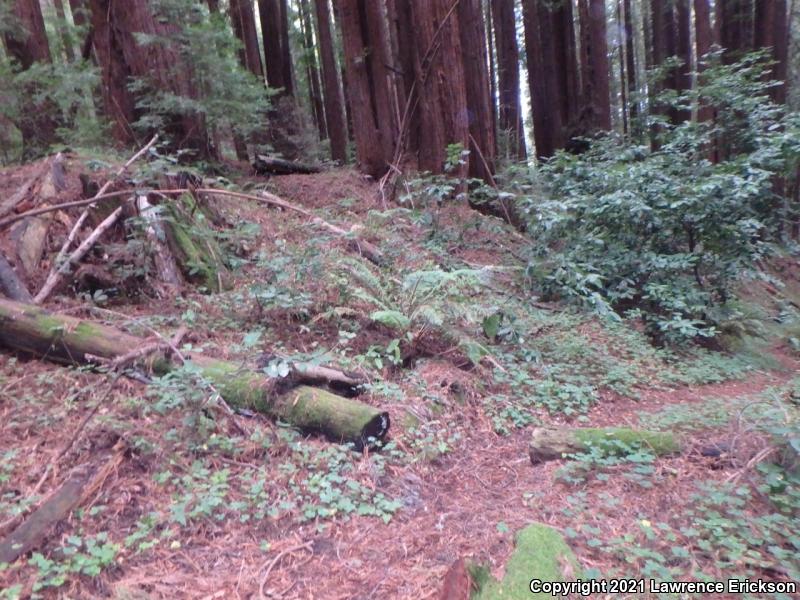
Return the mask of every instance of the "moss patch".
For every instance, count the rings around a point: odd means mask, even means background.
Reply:
[[[480,588],[473,596],[473,600],[494,600],[499,598],[511,600],[537,598],[552,598],[551,594],[531,594],[530,589],[530,581],[535,578],[544,581],[571,581],[581,577],[581,569],[574,554],[558,531],[546,525],[536,523],[528,526],[518,532],[515,550],[506,567],[506,573],[501,582],[489,577],[480,587],[480,580],[475,578]]]

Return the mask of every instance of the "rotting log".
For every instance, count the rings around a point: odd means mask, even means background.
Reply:
[[[11,563],[21,556],[38,547],[50,533],[57,524],[67,518],[71,512],[101,487],[108,476],[119,467],[125,456],[125,446],[121,442],[114,448],[94,460],[75,469],[58,489],[40,505],[38,509],[16,528],[13,532],[0,542],[0,563]]]
[[[275,381],[258,371],[241,364],[198,355],[187,357],[219,392],[230,406],[259,412],[288,423],[302,430],[321,432],[334,441],[354,443],[357,448],[383,439],[389,431],[389,414],[371,406],[313,387],[299,386],[283,394],[275,394]],[[111,361],[148,342],[114,328],[77,318],[50,313],[36,306],[0,299],[0,345],[66,364],[90,364],[97,358]],[[149,366],[155,373],[164,374],[178,365],[165,355],[157,355],[150,358]]]
[[[279,158],[262,155],[256,155],[253,165],[256,172],[261,175],[278,175],[301,174],[313,174],[321,172],[319,168],[311,165],[293,162]]]
[[[21,302],[32,302],[33,298],[25,285],[19,278],[13,268],[4,255],[0,251],[0,291],[8,298]]]
[[[631,447],[645,447],[659,456],[681,453],[681,443],[672,433],[624,428],[551,428],[535,428],[529,446],[529,453],[532,464],[538,464],[548,461],[566,458],[570,455],[585,452],[591,448],[597,448],[609,455],[617,455],[627,451]]]
[[[163,222],[157,209],[149,202],[146,194],[139,194],[137,198],[137,210],[146,223],[145,230],[145,235],[153,250],[153,261],[159,281],[172,286],[180,286],[183,280],[174,257],[169,248]]]

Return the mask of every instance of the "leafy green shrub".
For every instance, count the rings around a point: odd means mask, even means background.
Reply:
[[[586,303],[609,315],[632,314],[641,316],[651,336],[668,343],[716,336],[725,317],[717,310],[734,296],[737,277],[771,252],[771,245],[780,241],[784,224],[790,215],[786,202],[773,192],[774,175],[782,174],[800,154],[798,133],[800,115],[787,113],[769,101],[765,62],[756,54],[734,65],[709,67],[699,90],[673,98],[675,104],[695,103],[701,99],[717,109],[717,122],[660,123],[657,149],[611,135],[595,140],[586,153],[576,156],[562,152],[532,175],[536,185],[543,186],[550,198],[522,200],[531,236],[541,243],[541,255],[531,264],[531,273],[547,296],[560,296]],[[713,140],[719,140],[725,155],[716,165],[708,159]]]

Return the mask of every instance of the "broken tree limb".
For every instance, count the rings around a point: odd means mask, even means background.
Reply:
[[[124,459],[125,449],[123,443],[119,443],[112,450],[74,470],[62,485],[27,519],[0,543],[0,563],[11,563],[40,545],[56,525],[68,517],[73,510],[99,489],[110,474],[117,469]]]
[[[597,448],[609,455],[617,455],[627,452],[632,448],[645,448],[660,456],[681,453],[681,443],[672,433],[624,428],[535,428],[529,446],[529,454],[532,464],[538,464],[552,460],[567,458],[571,455],[585,452],[592,448]]]
[[[278,175],[301,174],[312,174],[321,172],[319,168],[311,165],[294,162],[279,158],[262,155],[256,155],[253,166],[257,173],[263,175]]]
[[[280,395],[275,394],[275,380],[241,364],[198,355],[189,359],[232,407],[245,408],[271,416],[303,430],[319,431],[338,442],[352,442],[359,448],[384,438],[390,426],[389,414],[369,405],[342,397],[318,388],[300,386]],[[116,329],[89,321],[50,313],[36,306],[0,299],[0,343],[8,347],[67,364],[84,364],[92,362],[90,357],[112,360],[142,345],[145,341]],[[164,374],[180,365],[168,356],[151,356],[153,372]]]
[[[91,203],[83,212],[73,226],[57,255],[50,272],[45,281],[49,281],[56,276],[57,271],[63,263],[68,251],[95,204]],[[113,183],[122,176],[131,165],[148,151],[158,141],[158,135],[155,135],[149,142],[123,165],[97,192],[91,199],[93,201],[104,194]]]
[[[11,265],[0,251],[0,291],[8,298],[21,302],[32,302],[32,297],[25,284],[21,281]]]
[[[261,196],[214,188],[200,188],[192,190],[181,188],[182,189],[155,190],[151,191],[165,197],[193,192],[200,194],[210,194],[230,197],[253,201],[283,208],[309,217],[313,223],[337,235],[350,236],[351,232],[330,223],[316,216],[312,212],[264,191]],[[31,216],[36,216],[57,210],[85,206],[99,200],[114,198],[129,195],[131,191],[123,191],[104,194],[91,199],[80,200],[32,210],[17,215],[13,215],[0,220],[0,229]],[[380,250],[372,244],[363,240],[351,239],[348,246],[378,266],[385,264],[385,258]],[[137,190],[137,194],[147,193],[147,190]]]
[[[53,291],[69,271],[72,265],[77,264],[86,254],[101,236],[116,223],[123,210],[123,206],[120,206],[104,220],[64,262],[50,275],[42,288],[34,299],[34,303],[41,304]]]

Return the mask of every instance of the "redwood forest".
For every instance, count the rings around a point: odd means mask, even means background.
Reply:
[[[800,0],[0,0],[0,598],[509,600],[531,598],[798,598],[800,582]]]

